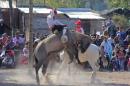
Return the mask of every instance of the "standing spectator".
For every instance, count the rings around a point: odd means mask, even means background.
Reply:
[[[100,32],[97,32],[96,34],[96,38],[94,42],[95,45],[100,46],[102,41],[100,37]]]
[[[13,38],[14,47],[15,51],[15,56],[18,57],[19,57],[21,51],[20,46],[19,39],[20,41],[19,32],[16,32],[14,37]]]
[[[21,58],[21,62],[19,63],[24,64],[28,64],[29,53],[29,49],[27,48],[29,48],[28,43],[28,41],[25,45],[25,47],[23,49],[23,53]]]
[[[19,37],[19,41],[18,39],[19,43],[20,46],[19,46],[21,50],[24,46],[25,44],[25,39],[24,34],[20,34]]]
[[[127,36],[125,31],[124,31],[123,27],[119,27],[118,30],[117,35],[119,39],[119,43],[122,47],[123,43],[123,42],[126,37]]]
[[[125,52],[123,47],[120,47],[120,48],[116,53],[117,58],[119,62],[119,70],[124,71],[124,67],[125,57]]]
[[[15,48],[19,48],[19,41],[20,39],[19,32],[16,32],[15,36],[13,37],[13,41],[15,45]]]
[[[112,49],[114,49],[115,46],[114,41],[114,35],[111,35],[108,39],[108,40],[111,44],[112,45]]]
[[[81,20],[78,20],[75,22],[76,26],[76,30],[75,28],[76,32],[80,32],[80,33],[84,34],[84,30],[81,25]]]
[[[100,48],[101,46],[102,57],[106,56],[105,57],[107,60],[109,65],[109,63],[112,57],[112,46],[110,42],[108,40],[108,32],[106,30],[104,33],[104,38],[103,43],[102,41]]]

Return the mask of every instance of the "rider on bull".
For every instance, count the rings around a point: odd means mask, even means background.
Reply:
[[[55,18],[57,14],[57,13],[56,9],[52,9],[50,13],[47,17],[47,23],[49,27],[49,28],[52,32],[53,33],[57,34],[55,33],[59,32],[57,33],[62,33],[61,39],[62,43],[67,43],[68,41],[68,37],[66,35],[67,29],[64,27],[68,26],[64,24],[59,21]],[[74,52],[73,53],[75,57],[78,61],[79,64],[80,62],[78,56],[78,50],[76,45],[75,44],[71,44],[72,46],[71,47],[73,48]],[[74,59],[70,57],[71,61],[72,60]],[[66,47],[66,44],[65,45]]]
[[[58,20],[56,18],[57,13],[56,9],[52,9],[50,13],[47,17],[47,23],[49,27],[49,28],[52,32],[53,33],[57,33],[57,31],[60,33],[62,33],[62,36],[65,36],[66,30],[64,27],[68,26],[62,23]]]

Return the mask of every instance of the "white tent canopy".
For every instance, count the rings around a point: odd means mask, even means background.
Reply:
[[[89,10],[87,10],[83,8],[84,9],[78,8],[73,9],[71,8],[63,8],[65,9],[60,9],[57,11],[59,15],[60,14],[66,15],[66,17],[73,18],[74,19],[78,19],[76,18],[81,19],[100,19],[98,20],[106,19],[102,17],[97,13],[92,12]],[[33,13],[45,14],[49,14],[52,9],[48,8],[33,8]],[[25,13],[29,13],[29,8],[18,8],[19,10]]]
[[[39,13],[44,14],[49,14],[52,9],[46,8],[33,8],[33,13],[38,13],[41,14]],[[29,8],[18,8],[19,10],[25,13],[29,13]],[[59,13],[57,14],[62,14],[64,13],[60,11],[56,11]]]
[[[59,8],[59,11],[63,12],[69,16],[70,18],[77,19],[77,18],[80,19],[98,19],[101,20],[106,18],[101,17],[98,13],[94,12],[92,12],[94,11],[88,8]]]
[[[99,14],[91,12],[68,12],[70,13],[65,13],[71,18],[78,19],[76,18],[81,19],[106,19],[102,17],[99,15]]]

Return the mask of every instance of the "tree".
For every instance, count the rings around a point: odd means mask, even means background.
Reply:
[[[128,27],[128,20],[125,16],[121,15],[114,15],[112,18],[116,25],[116,26],[120,27],[124,27],[124,29],[127,25]]]
[[[108,0],[109,7],[112,8],[121,8],[130,9],[130,5],[129,7],[130,3],[130,0]],[[112,17],[114,21],[115,21],[117,25],[121,27],[125,27],[129,25],[128,22],[129,19],[127,17],[129,16],[126,16],[130,14],[128,13],[126,14],[127,13],[123,13],[127,15],[123,16],[124,15],[113,15],[113,17]],[[125,9],[124,11],[126,11]]]
[[[67,7],[70,8],[68,7],[76,8],[81,7],[85,7],[86,1],[84,0],[33,0],[33,4],[37,6],[44,6],[45,5],[51,7],[58,8],[63,7]],[[21,6],[25,6],[29,5],[29,4],[28,0],[18,0],[18,4]]]
[[[81,0],[44,0],[46,1],[42,0],[34,0],[34,3],[43,3],[51,7],[59,8],[60,7],[72,7],[74,8],[79,7],[85,7],[85,1]]]
[[[110,8],[114,8],[112,7],[117,8],[119,7],[124,8],[130,8],[129,3],[130,5],[130,0],[108,0],[108,4]]]

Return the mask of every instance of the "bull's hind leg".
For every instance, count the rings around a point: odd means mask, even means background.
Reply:
[[[96,64],[97,64],[97,60],[96,59],[92,59],[94,60],[89,61],[89,63],[91,66],[93,70],[91,78],[91,83],[94,83],[96,79],[96,72],[97,72],[99,68]],[[94,57],[93,56],[93,58],[94,58]]]
[[[43,62],[42,71],[43,76],[45,76],[47,69],[49,62],[50,61],[46,60]]]
[[[36,76],[37,84],[40,85],[40,82],[38,72],[40,68],[42,65],[42,61],[37,61],[35,64],[35,68]]]

